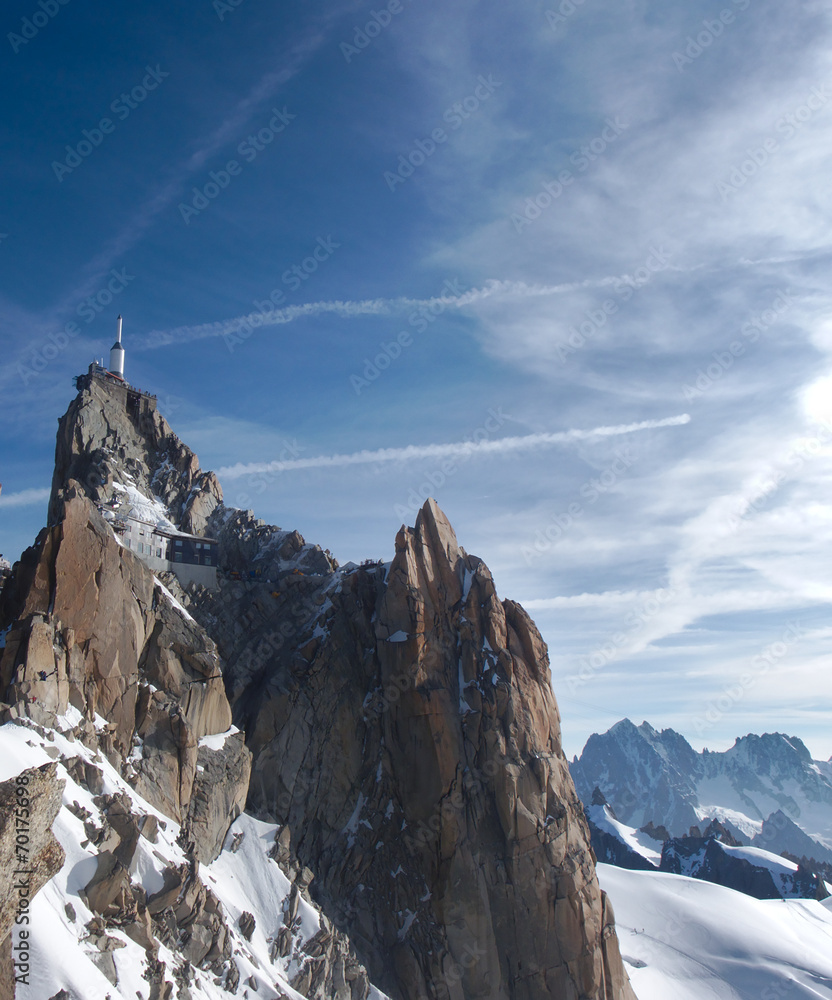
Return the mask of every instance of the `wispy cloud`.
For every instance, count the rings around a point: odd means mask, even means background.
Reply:
[[[0,508],[24,507],[40,504],[49,499],[50,494],[50,490],[46,488],[31,488],[15,493],[0,495]]]
[[[624,425],[599,427],[591,429],[572,429],[567,431],[507,437],[494,440],[457,442],[360,451],[349,454],[340,454],[266,463],[239,464],[218,470],[218,475],[227,479],[258,473],[295,471],[304,469],[327,468],[400,461],[404,462],[420,459],[462,458],[482,454],[493,454],[535,450],[555,445],[623,435],[640,431],[683,425],[691,420],[687,413],[660,420],[652,420]]]

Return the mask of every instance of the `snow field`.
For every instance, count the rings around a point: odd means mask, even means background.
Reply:
[[[605,864],[598,864],[598,877],[613,903],[620,946],[633,987],[640,1000],[775,1000],[786,996],[793,1000],[832,998],[832,908],[811,900],[759,900],[711,883],[663,873],[629,871]]]

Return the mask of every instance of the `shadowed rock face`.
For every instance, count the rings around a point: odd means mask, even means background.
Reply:
[[[597,885],[587,826],[561,750],[558,712],[550,682],[546,646],[521,606],[499,600],[486,565],[460,548],[445,515],[429,500],[413,527],[400,530],[390,571],[375,565],[333,576],[296,579],[269,602],[257,587],[231,588],[195,603],[193,613],[209,622],[228,663],[227,681],[237,725],[244,727],[254,759],[249,805],[285,825],[284,845],[317,875],[314,888],[368,963],[374,981],[396,998],[540,1000],[554,996],[624,1000],[633,996],[618,954],[612,912]],[[248,607],[244,634],[231,628]],[[290,633],[276,630],[280,621],[294,623]]]

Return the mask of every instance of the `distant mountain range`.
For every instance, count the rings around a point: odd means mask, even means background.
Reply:
[[[743,736],[726,752],[695,751],[681,735],[670,728],[658,731],[645,721],[638,727],[625,718],[603,734],[592,734],[580,756],[573,759],[570,769],[580,798],[588,808],[593,802],[593,793],[598,789],[620,822],[634,828],[663,827],[669,837],[682,837],[716,819],[737,841],[778,855],[784,852],[826,863],[832,862],[832,761],[816,761],[800,738],[777,733]]]

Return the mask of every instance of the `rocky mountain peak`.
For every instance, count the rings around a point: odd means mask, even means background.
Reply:
[[[811,753],[802,741],[797,737],[779,733],[765,733],[761,735],[751,734],[737,738],[733,747],[728,750],[727,754],[738,761],[746,761],[754,768],[763,768],[767,771],[775,769],[787,772],[800,771],[812,763]]]
[[[633,1000],[618,950],[611,904],[598,888],[587,824],[561,748],[559,715],[551,683],[545,642],[520,604],[500,598],[486,564],[462,550],[446,516],[432,499],[397,534],[392,563],[343,566],[300,536],[223,506],[220,486],[156,411],[155,399],[89,378],[60,423],[49,526],[17,566],[3,604],[11,625],[0,665],[6,718],[50,727],[75,710],[79,736],[99,747],[125,783],[175,824],[191,867],[168,871],[156,896],[145,898],[132,891],[123,858],[135,848],[134,824],[113,814],[109,825],[126,831],[101,850],[97,874],[85,891],[104,919],[143,923],[134,933],[150,943],[169,900],[191,899],[190,908],[175,904],[176,919],[191,920],[194,905],[207,917],[189,961],[204,962],[236,986],[227,927],[193,865],[217,858],[230,822],[243,808],[275,828],[270,857],[325,913],[341,964],[352,946],[374,980],[396,1000],[539,1000],[552,996]],[[121,544],[98,507],[125,482],[149,503],[162,504],[178,527],[219,540],[217,588],[165,586],[135,553]],[[337,992],[337,967],[308,952],[291,986],[303,995],[365,1000],[368,986]],[[293,917],[276,938],[275,957],[291,953]],[[106,808],[130,812],[129,796]],[[254,927],[248,913],[241,925],[250,936]]]
[[[759,844],[763,823],[767,843],[797,846],[808,856],[825,857],[825,850],[832,845],[832,776],[826,763],[813,760],[807,747],[799,738],[777,733],[739,737],[727,751],[697,753],[681,735],[670,729],[636,727],[628,720],[622,720],[603,734],[592,734],[579,758],[574,759],[570,768],[581,799],[589,805],[597,786],[624,822],[641,828],[650,823],[663,825],[675,836],[683,836],[704,817],[715,818],[747,839]],[[777,815],[790,821],[780,829],[774,821]],[[797,836],[792,821],[798,821],[804,840]]]
[[[78,394],[59,423],[49,516],[50,524],[60,519],[59,500],[61,490],[73,480],[82,485],[85,495],[96,503],[111,496],[114,482],[132,484],[146,497],[158,496],[168,509],[175,524],[184,531],[202,534],[208,517],[222,501],[222,490],[214,473],[200,471],[198,457],[178,438],[157,408],[156,398],[101,379],[82,377]]]

